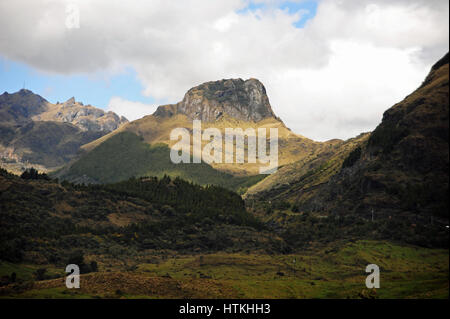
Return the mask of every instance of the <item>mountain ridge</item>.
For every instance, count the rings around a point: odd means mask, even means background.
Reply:
[[[22,125],[31,121],[47,121],[66,122],[74,125],[85,131],[89,130],[96,131],[112,131],[128,121],[124,116],[120,117],[112,111],[106,112],[89,104],[85,106],[82,102],[77,102],[74,97],[70,98],[64,103],[57,102],[56,104],[51,103],[41,96],[26,89],[22,89],[17,92],[13,93],[4,92],[0,97],[0,113],[1,115],[0,124]]]
[[[107,112],[89,105],[85,106],[80,102],[76,102],[74,97],[63,103],[52,104],[39,95],[27,89],[23,89],[11,94],[7,92],[0,95],[0,163],[10,170],[20,174],[27,167],[35,166],[44,171],[50,170],[60,166],[75,158],[79,152],[81,146],[94,140],[116,129],[129,120],[112,112]]]
[[[406,227],[411,227],[411,232],[416,227],[433,227],[433,223],[437,225],[448,225],[448,185],[449,151],[448,137],[449,129],[449,57],[448,53],[434,65],[421,85],[404,99],[385,111],[381,122],[374,131],[347,150],[346,155],[337,157],[333,155],[323,161],[324,165],[309,171],[308,166],[311,162],[290,164],[249,189],[246,195],[248,202],[262,200],[293,208],[296,212],[318,214],[336,218],[345,215],[360,216],[366,219],[389,219],[395,216],[401,216]],[[304,182],[311,178],[317,183],[331,165],[336,169],[312,189]],[[297,179],[291,180],[283,186],[283,174],[289,176],[299,170],[304,170]],[[275,181],[269,184],[270,179]]]
[[[106,112],[89,104],[85,105],[81,102],[77,102],[74,97],[73,97],[62,103],[53,104],[48,103],[45,112],[33,116],[32,120],[37,121],[54,121],[70,123],[78,127],[84,131],[101,131],[110,132],[115,130],[129,121],[123,116],[119,116],[115,113],[111,111]]]

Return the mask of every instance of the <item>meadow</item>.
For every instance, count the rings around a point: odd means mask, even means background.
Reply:
[[[225,253],[221,252],[208,254],[182,255],[171,253],[149,255],[138,260],[128,259],[111,259],[107,257],[95,256],[99,261],[99,271],[81,275],[80,282],[80,289],[66,289],[64,269],[49,265],[31,265],[2,262],[0,266],[0,276],[7,276],[14,272],[17,276],[16,283],[0,288],[0,298],[382,298],[438,298],[449,299],[449,252],[445,249],[432,249],[383,241],[361,240],[353,242],[338,242],[292,254]],[[365,285],[366,272],[365,267],[372,262],[380,267],[380,289],[367,289]],[[38,281],[34,278],[36,270],[45,266],[49,275],[59,278]],[[86,256],[87,261],[94,256]]]

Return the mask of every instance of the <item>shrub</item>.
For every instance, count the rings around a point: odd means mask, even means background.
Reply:
[[[40,268],[39,269],[38,268],[34,274],[36,279],[36,280],[40,281],[41,280],[45,280],[47,278],[45,274],[47,271],[47,269],[45,268]]]
[[[50,178],[44,173],[39,173],[36,169],[32,168],[28,168],[30,169],[27,169],[22,173],[20,177],[23,179],[27,179],[38,180],[38,179],[45,180],[50,180]]]
[[[90,266],[91,273],[92,272],[97,272],[98,270],[98,265],[96,261],[91,261]]]

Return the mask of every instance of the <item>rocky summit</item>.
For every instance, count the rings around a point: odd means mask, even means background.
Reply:
[[[70,123],[78,127],[84,131],[101,131],[110,132],[116,129],[120,126],[128,121],[124,116],[119,116],[113,112],[106,112],[100,109],[90,105],[85,105],[81,102],[77,102],[74,97],[73,97],[62,103],[52,104],[48,103],[45,112],[44,112],[33,117],[33,120],[38,121],[53,121]]]
[[[159,106],[154,115],[160,117],[170,117],[176,114],[184,114],[190,119],[196,119],[208,122],[213,122],[226,115],[239,120],[257,122],[270,117],[276,118],[268,99],[264,85],[257,79],[252,78],[247,80],[237,79],[227,79],[209,82],[204,83],[189,90],[185,95],[182,101],[176,104]]]

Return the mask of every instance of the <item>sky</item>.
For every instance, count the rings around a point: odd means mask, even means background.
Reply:
[[[184,0],[176,1],[154,0],[145,1],[91,0],[0,0],[0,92],[15,92],[25,87],[54,103],[64,101],[73,96],[79,101],[118,113],[132,120],[153,113],[158,105],[179,102],[188,89],[205,82],[227,78],[257,78],[264,84],[274,112],[295,132],[319,141],[335,138],[346,139],[374,129],[381,120],[384,111],[402,99],[420,85],[432,65],[449,50],[449,0],[294,0],[290,1],[268,0]]]

